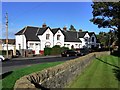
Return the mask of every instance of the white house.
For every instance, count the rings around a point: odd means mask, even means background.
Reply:
[[[64,46],[70,48],[70,49],[73,48],[80,48],[87,47],[89,48],[96,47],[96,39],[97,41],[95,33],[91,32],[87,32],[79,31],[80,32],[74,31],[70,31],[66,29],[68,28],[64,27],[62,31],[60,28],[55,28],[51,29],[51,28],[46,26],[46,24],[43,24],[42,27],[37,27],[27,26],[25,27],[21,30],[15,34],[16,44],[16,49],[20,50],[23,49],[32,49],[35,53],[36,54],[42,54],[44,52],[44,48],[47,47],[52,47],[56,45],[58,45],[62,47]]]
[[[16,55],[15,43],[15,39],[8,39],[8,50],[12,50],[13,51],[13,55]],[[0,46],[1,46],[0,50],[7,50],[7,48],[6,39],[1,39],[0,42],[1,40]]]

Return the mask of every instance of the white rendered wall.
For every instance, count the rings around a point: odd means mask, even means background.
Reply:
[[[96,40],[97,42],[95,35],[93,34],[90,38],[90,45],[94,45],[96,48]],[[92,42],[92,36],[94,38],[94,42]]]
[[[8,50],[14,50],[15,46],[16,45],[8,44]],[[6,44],[2,44],[2,46],[3,50],[7,50],[7,45]]]
[[[41,50],[44,50],[46,44],[50,44],[50,47],[53,47],[53,34],[49,28],[43,33],[45,34],[41,35],[38,36],[41,41],[40,44],[41,42]],[[47,41],[46,39],[46,34],[50,34],[50,37]]]
[[[41,45],[40,46],[40,41],[29,41],[27,42],[28,46],[28,49],[33,49],[31,50],[35,51],[35,54],[39,54],[40,49]],[[33,44],[33,47],[30,46],[30,44]]]
[[[80,42],[66,42],[65,41],[64,46],[69,48],[70,50],[73,44],[74,48],[82,48],[81,44],[82,45]],[[76,46],[76,44],[77,44],[77,45]]]
[[[90,37],[88,33],[85,34],[84,38],[83,38],[78,38],[82,41],[81,48],[84,48],[82,47],[87,46],[85,39],[83,39],[86,38],[88,38],[88,42],[87,43],[90,44],[89,41]]]
[[[21,47],[21,49],[26,49],[26,39],[25,35],[17,35],[15,36],[16,44],[16,49],[19,50],[19,44]]]
[[[64,45],[64,35],[63,34],[59,29],[56,34],[54,36],[54,47],[56,45],[60,45],[62,48]],[[57,35],[60,35],[60,40],[57,40]]]

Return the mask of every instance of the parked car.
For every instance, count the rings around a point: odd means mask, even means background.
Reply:
[[[62,57],[66,56],[65,57],[73,56],[77,56],[77,52],[76,52],[73,50],[66,50],[62,52],[61,55]]]
[[[81,48],[74,50],[77,52],[77,56],[81,56],[85,55],[89,53],[89,49],[85,48]]]
[[[5,59],[3,55],[0,55],[0,61],[4,61]]]

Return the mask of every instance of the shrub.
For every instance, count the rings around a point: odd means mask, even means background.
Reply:
[[[5,50],[0,50],[0,54],[2,55],[6,55],[7,51]],[[13,51],[14,50],[8,50],[8,54],[11,55],[12,55]]]
[[[61,54],[61,52],[65,51],[63,50],[68,50],[70,48],[66,47],[61,47],[58,45],[56,45],[51,48],[48,47],[44,48],[44,55],[57,55]]]
[[[69,48],[67,47],[61,47],[61,52],[66,51],[64,50],[69,50]]]
[[[53,47],[51,53],[52,55],[56,55],[61,53],[61,49],[60,46],[56,45],[54,46]]]
[[[44,49],[44,55],[51,55],[51,51],[52,49],[48,47],[47,47],[45,48]]]

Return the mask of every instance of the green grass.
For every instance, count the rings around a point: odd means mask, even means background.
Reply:
[[[34,65],[27,67],[19,69],[14,71],[9,75],[7,76],[3,79],[2,80],[2,85],[4,89],[8,90],[9,87],[9,90],[11,89],[12,90],[12,88],[13,88],[16,81],[17,80],[23,76],[26,75],[31,74],[31,73],[43,70],[43,69],[55,66],[59,64],[62,64],[64,62],[54,62],[50,63],[47,63]]]
[[[120,72],[118,72],[117,71],[116,75],[114,71],[117,70],[119,70],[120,68],[116,68],[118,67],[118,57],[112,56],[108,55],[110,56],[102,56],[101,58],[93,60],[93,62],[87,67],[86,68],[80,75],[76,77],[77,78],[66,87],[73,88],[118,88],[118,83],[120,83],[118,79],[119,78],[120,79],[119,75],[118,78],[116,77],[117,73],[119,73],[120,76]]]

